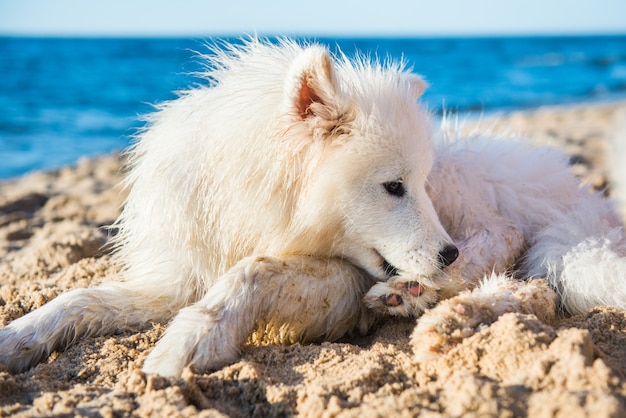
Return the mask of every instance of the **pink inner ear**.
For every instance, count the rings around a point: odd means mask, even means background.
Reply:
[[[314,103],[321,103],[322,99],[316,94],[309,84],[309,80],[307,76],[303,77],[299,93],[297,108],[300,116],[305,119],[314,115],[314,114],[310,106]]]

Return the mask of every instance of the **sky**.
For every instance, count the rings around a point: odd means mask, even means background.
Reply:
[[[0,0],[0,35],[61,36],[208,36],[256,34],[260,35],[349,36],[434,36],[493,35],[626,34],[626,0],[375,0],[350,1],[328,0],[297,1],[291,0],[169,0]]]

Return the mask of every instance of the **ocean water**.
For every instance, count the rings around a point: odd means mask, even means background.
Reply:
[[[14,177],[34,170],[51,169],[73,163],[81,156],[92,156],[125,148],[131,141],[132,135],[141,124],[138,117],[151,111],[154,104],[176,97],[174,91],[188,88],[201,81],[190,75],[202,67],[193,51],[205,52],[207,39],[96,39],[0,38],[0,179]],[[626,99],[626,36],[605,37],[548,37],[405,39],[388,38],[376,39],[321,38],[316,40],[352,56],[357,50],[381,57],[404,58],[415,72],[422,74],[430,85],[423,99],[434,112],[490,112],[529,108],[542,105]]]

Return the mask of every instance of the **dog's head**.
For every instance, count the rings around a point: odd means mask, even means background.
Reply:
[[[298,136],[307,142],[307,151],[301,162],[303,169],[303,193],[296,221],[305,229],[313,230],[321,248],[331,248],[331,255],[344,257],[381,280],[396,275],[412,277],[427,285],[434,283],[430,279],[455,260],[458,253],[440,222],[426,191],[427,177],[433,165],[433,155],[429,114],[417,101],[426,85],[420,77],[404,70],[401,64],[380,65],[361,58],[352,61],[343,56],[335,59],[321,46],[308,47],[294,60],[286,81],[286,100],[291,126],[297,126]]]

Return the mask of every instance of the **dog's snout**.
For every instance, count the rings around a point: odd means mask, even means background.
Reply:
[[[452,264],[457,258],[459,254],[458,249],[453,245],[446,245],[439,253],[438,257],[439,257],[440,268],[445,268]]]

